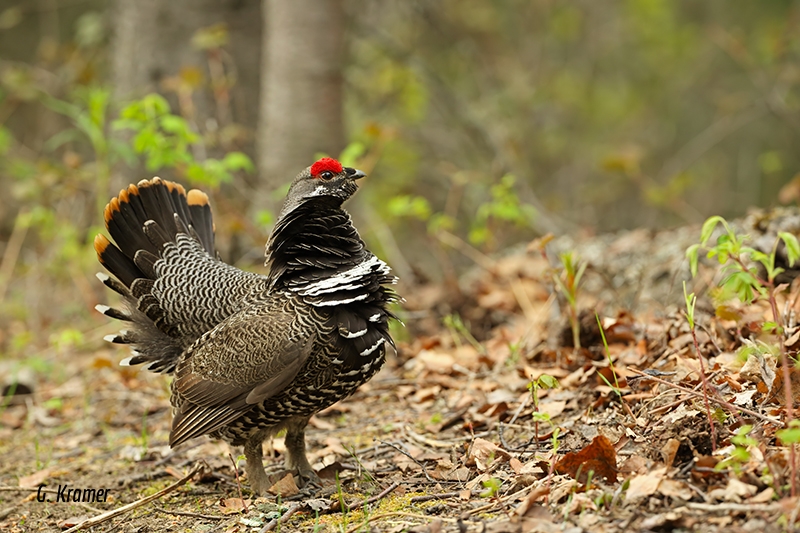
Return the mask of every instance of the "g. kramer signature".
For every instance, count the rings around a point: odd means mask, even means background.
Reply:
[[[83,489],[75,488],[69,488],[69,485],[59,485],[56,494],[55,502],[80,502],[85,503],[106,502],[110,489],[102,489],[87,488]],[[46,486],[42,484],[39,487],[37,493],[37,502],[43,502],[50,501],[43,489]]]

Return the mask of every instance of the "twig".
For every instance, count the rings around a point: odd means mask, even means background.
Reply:
[[[378,494],[351,505],[347,505],[347,509],[342,510],[342,512],[350,511],[350,510],[362,508],[365,506],[375,502],[381,500],[400,486],[400,482],[395,482]],[[335,502],[334,505],[337,506],[339,502]]]
[[[780,358],[783,376],[784,394],[786,417],[786,426],[789,427],[794,419],[793,406],[794,399],[791,378],[791,372],[786,349],[785,338],[785,330],[782,317],[777,308],[775,293],[780,290],[781,286],[775,287],[772,278],[770,281],[769,301],[774,319],[778,327],[777,329],[780,349]],[[791,476],[790,485],[791,497],[797,497],[797,471],[795,443],[788,443],[790,455],[790,468]]]
[[[385,513],[381,513],[370,516],[365,521],[361,522],[357,525],[352,527],[345,532],[348,533],[354,533],[369,523],[383,518],[394,517],[401,517],[414,518],[425,521],[430,521],[431,517],[428,515],[404,512],[389,512]],[[457,523],[456,519],[440,517],[436,519],[449,523]]]
[[[711,400],[720,404],[732,412],[739,411],[750,415],[761,420],[777,426],[782,427],[783,425],[780,420],[775,420],[755,411],[739,406],[730,403],[719,397],[713,397]],[[628,367],[628,370],[643,377],[682,391],[693,396],[703,398],[703,394],[695,391],[646,373],[637,369]]]
[[[504,426],[511,427],[527,404],[531,396],[532,395],[526,394],[523,400],[517,408],[508,424],[504,424],[498,420],[498,434],[502,444],[504,448],[509,450],[512,448],[505,442],[504,435]]]
[[[259,529],[259,533],[265,533],[272,530],[277,527],[278,524],[284,524],[297,512],[303,507],[303,503],[298,503],[288,509],[284,514],[277,518],[273,519],[269,522],[260,530]]]
[[[766,504],[749,504],[727,503],[716,503],[712,504],[693,502],[687,502],[685,505],[689,508],[709,512],[775,512],[782,511],[783,507],[780,503]]]
[[[420,503],[440,499],[447,499],[455,497],[459,497],[463,491],[455,491],[443,493],[426,495],[413,497],[410,499],[410,503]],[[477,495],[484,491],[481,490],[472,490],[470,495]]]
[[[698,323],[695,325],[699,327],[707,334],[710,341],[713,345],[715,349],[717,354],[723,353],[723,351],[716,342],[714,336],[711,331],[708,327],[701,323]]]
[[[437,433],[443,431],[451,427],[463,419],[464,415],[470,410],[471,405],[466,405],[450,415],[448,418],[439,424]]]
[[[427,480],[431,482],[437,482],[428,474],[427,469],[424,464],[423,464],[411,455],[406,451],[402,449],[398,446],[392,443],[385,441],[378,441],[384,444],[393,448],[410,459],[420,467]]]
[[[227,518],[223,516],[209,515],[197,513],[182,511],[175,511],[156,506],[154,506],[154,509],[159,512],[172,515],[180,516],[184,516],[204,519],[213,520],[222,520]]]
[[[414,440],[433,448],[452,448],[460,442],[471,441],[475,438],[488,436],[492,434],[492,431],[487,431],[476,434],[472,436],[466,437],[455,438],[448,441],[428,438],[413,431],[407,425],[404,428],[406,434]]]
[[[160,498],[187,483],[191,478],[202,470],[204,466],[203,463],[198,463],[188,474],[173,484],[163,489],[152,495],[86,520],[68,529],[63,533],[73,533],[82,529],[95,526],[153,501]]]
[[[523,488],[516,492],[499,498],[498,500],[486,505],[469,510],[464,513],[467,515],[473,515],[478,513],[485,512],[498,506],[505,505],[509,501],[533,489],[534,485],[532,484]]]
[[[240,498],[243,504],[243,509],[244,513],[248,513],[248,509],[242,494],[241,484],[237,466],[230,452],[228,454],[230,459],[232,463],[235,476],[237,483],[238,490]]]
[[[710,407],[709,396],[709,390],[710,386],[708,383],[703,356],[700,351],[693,318],[690,319],[691,333],[696,356],[699,364],[702,386],[702,394],[708,422],[710,427],[712,453],[716,453],[717,445],[716,430]]]

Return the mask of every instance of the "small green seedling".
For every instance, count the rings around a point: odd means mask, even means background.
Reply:
[[[578,255],[571,251],[560,253],[559,258],[563,267],[562,274],[553,276],[555,283],[559,290],[567,301],[568,307],[568,313],[573,339],[573,346],[577,349],[581,348],[580,337],[580,325],[578,317],[577,304],[578,292],[581,280],[586,268],[587,264],[579,260]]]
[[[537,444],[539,440],[539,423],[544,422],[552,425],[549,414],[545,413],[539,411],[539,389],[552,389],[559,386],[558,380],[554,377],[546,374],[543,374],[536,379],[531,381],[528,385],[531,395],[531,399],[533,406],[532,418],[534,422],[534,431]]]
[[[743,467],[750,459],[751,455],[749,451],[749,447],[758,445],[758,441],[749,435],[753,428],[753,425],[742,425],[736,431],[735,435],[730,439],[734,447],[729,456],[718,463],[714,469],[717,471],[723,471],[731,467],[738,476],[741,472]]]

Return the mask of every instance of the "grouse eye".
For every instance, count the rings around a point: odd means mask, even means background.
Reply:
[[[333,178],[334,176],[333,172],[326,170],[319,174],[319,177],[325,180],[329,180]]]

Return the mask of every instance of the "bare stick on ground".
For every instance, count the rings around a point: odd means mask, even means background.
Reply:
[[[191,478],[202,470],[206,466],[202,463],[198,463],[188,474],[173,484],[163,489],[152,495],[86,520],[68,529],[63,533],[73,533],[82,529],[98,525],[130,511],[160,498],[187,483]]]

